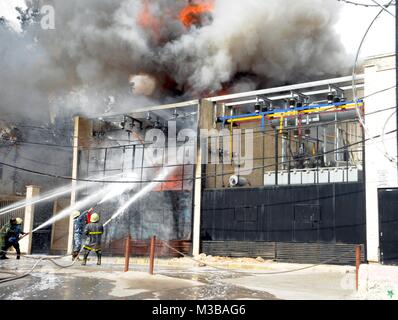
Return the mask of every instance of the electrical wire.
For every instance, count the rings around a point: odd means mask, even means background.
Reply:
[[[384,149],[384,151],[387,153],[388,152],[387,149],[385,142],[385,133],[386,127],[388,123],[393,116],[397,114],[397,110],[395,110],[387,119],[385,122],[385,123],[382,129],[382,133],[381,138]]]
[[[59,168],[68,169],[71,167],[69,166],[64,166],[56,164],[54,164],[38,160],[29,158],[23,157],[19,155],[18,158],[19,159],[20,159],[28,161],[39,164],[49,166]]]
[[[60,175],[50,174],[38,171],[28,169],[8,164],[0,161],[0,165],[12,168],[18,170],[30,173],[49,177],[66,180],[88,182],[98,183],[131,184],[137,183],[139,184],[143,183],[158,182],[172,182],[191,181],[209,178],[209,177],[224,176],[225,174],[208,175],[199,177],[176,179],[178,180],[169,180],[165,179],[157,180],[136,180],[132,181],[126,180],[104,180],[86,179],[69,177]],[[349,147],[363,143],[367,141],[375,139],[381,137],[381,134],[359,141],[331,150],[329,150],[320,154],[312,156],[305,156],[305,155],[297,157],[297,160],[309,160],[327,154],[334,153],[340,150],[345,150]],[[243,171],[251,170],[256,170],[275,166],[275,164],[271,164],[271,165],[255,167]],[[384,133],[387,135],[397,132],[397,129]],[[292,161],[283,161],[277,164],[287,164]]]
[[[33,159],[22,157],[20,156],[19,158],[36,163],[51,166],[62,168],[68,168],[70,167],[53,164],[52,164]],[[98,172],[106,172],[119,171],[122,169],[117,169],[97,170],[89,171],[93,173]],[[275,159],[275,157],[271,156],[269,157],[262,157],[250,159],[245,158],[247,159],[245,160],[256,160],[271,159]],[[136,169],[154,169],[162,167],[160,166],[144,166],[146,167],[133,168]],[[393,107],[382,110],[380,110],[373,112],[367,114],[371,114],[384,111],[385,110],[389,110],[394,108],[396,107]],[[264,130],[254,131],[254,135],[263,134],[264,134]],[[346,120],[339,122],[340,123],[350,123],[354,121],[352,120]],[[359,138],[359,136],[350,133],[346,133],[352,137]],[[328,123],[324,123],[324,125],[327,125],[336,123],[336,121],[332,121]],[[308,125],[307,127],[317,126],[319,124],[311,124],[313,125]],[[182,165],[169,165],[169,167],[173,167],[173,166],[177,167]],[[293,142],[300,142],[296,139],[293,139]],[[280,158],[284,158],[281,156],[277,157]],[[273,136],[272,134],[269,136]],[[272,132],[274,132],[273,129]],[[238,134],[233,134],[236,135]]]
[[[71,145],[66,145],[54,144],[38,142],[30,141],[22,141],[16,143],[23,144],[39,146],[45,146],[59,148],[76,148],[75,146]],[[133,146],[137,144],[124,144],[126,145],[110,146],[106,147],[86,148],[79,147],[79,149],[84,150],[99,150],[117,148],[123,148]],[[17,127],[26,127],[35,129],[39,129],[53,131],[52,129],[48,128],[41,127],[35,126],[29,126],[21,124],[18,124]],[[375,94],[391,89],[392,88],[387,88],[368,95],[364,97],[363,98],[369,97]],[[65,137],[72,138],[76,138],[74,135],[70,136],[64,135]],[[0,120],[6,121],[7,120],[1,119]],[[8,140],[6,139],[1,139],[6,141]]]
[[[133,147],[138,145],[140,146],[143,144],[127,144],[123,145],[123,144],[115,146],[99,147],[79,147],[67,145],[61,145],[45,143],[29,141],[19,141],[14,143],[16,145],[20,145],[18,144],[27,145],[53,147],[61,149],[64,148],[70,148],[75,149],[77,148],[82,151],[102,150],[117,149],[132,149]],[[253,133],[260,135],[266,133],[271,133],[270,136],[273,136],[274,129],[260,129]],[[346,122],[346,120],[334,120],[329,122],[323,123],[324,126],[329,124],[342,123]],[[315,123],[313,124],[306,125],[306,128],[310,128],[315,126],[319,126],[319,124]],[[285,128],[285,130],[294,130],[294,128]],[[4,138],[0,140],[7,141],[12,141],[9,139],[4,139]],[[152,144],[151,142],[146,144]],[[238,134],[233,134],[236,135]]]
[[[372,21],[366,30],[362,38],[356,54],[352,70],[352,88],[353,98],[358,118],[361,125],[367,134],[369,136],[370,136],[368,127],[367,127],[361,114],[358,104],[359,99],[357,98],[356,77],[356,70],[359,57],[363,44],[368,34],[375,22],[378,18],[383,12],[385,8],[382,8],[378,13]],[[389,153],[384,150],[380,150],[383,154],[391,163],[397,161]],[[392,4],[393,0],[391,0],[386,6],[387,8]],[[396,166],[396,164],[393,165]]]
[[[60,148],[71,148],[75,150],[76,146],[70,145],[65,145],[45,143],[41,142],[29,141],[22,141],[20,142],[16,142],[16,144],[32,145],[37,146],[42,146]],[[124,148],[133,147],[137,145],[138,144],[122,144],[122,145],[103,147],[78,147],[80,151],[81,150],[85,151],[86,150],[99,150]],[[396,87],[397,86],[394,86],[379,90],[368,95],[367,95],[357,99],[361,100],[372,96],[392,89]],[[259,131],[259,133],[268,132],[273,132],[272,128],[267,130],[263,130]],[[11,141],[11,139],[4,139],[4,138],[0,140],[7,141]],[[345,120],[337,120],[337,123],[338,122],[343,121]],[[70,137],[75,138],[77,137],[73,135]],[[336,121],[333,121],[329,123],[335,123]],[[313,125],[317,125],[319,124],[315,124]]]
[[[375,0],[370,0],[373,2],[383,10],[395,18],[395,15],[388,10],[387,11],[387,7],[390,5],[382,5]]]
[[[40,175],[67,180],[78,181],[90,182],[113,183],[134,183],[157,182],[174,182],[186,180],[192,180],[192,178],[176,180],[155,181],[151,180],[145,181],[146,180],[134,181],[106,181],[102,180],[84,179],[76,179],[71,177],[67,177],[58,175],[45,173],[16,166],[11,165],[0,161],[0,164],[18,170]],[[395,87],[396,86],[386,88],[366,96],[367,97],[389,90]],[[366,140],[371,140],[380,136],[379,135],[374,137],[369,138]],[[265,167],[252,168],[255,169],[261,169]],[[341,148],[346,148],[352,145],[348,145]],[[334,152],[338,150],[332,150],[328,152]],[[383,110],[378,110],[375,112],[380,112]],[[319,154],[313,157],[319,157]],[[374,112],[368,113],[369,114],[376,113]],[[330,123],[337,123],[334,121]],[[194,179],[199,179],[198,177]],[[359,143],[354,143],[357,144]],[[272,166],[274,165],[269,165]]]
[[[161,242],[165,245],[165,246],[179,254],[183,257],[187,258],[194,261],[198,263],[218,270],[227,271],[242,274],[249,274],[254,275],[254,273],[253,272],[249,272],[241,271],[234,269],[224,268],[212,265],[197,259],[190,257],[186,255],[182,252],[174,248],[164,241],[159,239],[156,239]],[[295,269],[281,271],[260,273],[262,275],[270,275],[283,274],[295,272],[304,270],[316,267],[320,265],[326,264],[339,259],[348,255],[348,254],[352,254],[352,251],[349,251],[342,254],[337,257],[335,257],[322,261],[316,264]]]
[[[113,146],[101,147],[86,147],[67,145],[54,144],[38,142],[30,141],[17,141],[13,144],[17,145],[21,145],[19,144],[26,145],[42,146],[49,147],[53,147],[61,150],[66,148],[69,149],[74,149],[79,148],[79,150],[96,150],[115,149],[119,149],[137,146],[138,145],[143,145],[140,143],[129,144]],[[6,139],[2,138],[4,139],[0,139],[0,143],[2,141],[13,141],[10,139]]]
[[[377,4],[367,4],[356,2],[351,1],[347,0],[337,0],[337,1],[346,3],[347,4],[358,6],[367,7],[378,7],[381,5]],[[394,3],[390,5],[395,5],[395,3]],[[385,6],[387,5],[382,5]]]

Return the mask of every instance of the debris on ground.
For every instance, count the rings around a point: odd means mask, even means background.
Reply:
[[[253,258],[249,258],[243,257],[239,258],[233,257],[227,257],[207,255],[202,253],[192,259],[188,257],[176,258],[171,259],[172,262],[183,263],[187,263],[190,261],[194,263],[196,261],[200,267],[207,266],[205,265],[213,263],[222,264],[262,264],[270,261],[266,260],[261,257]]]

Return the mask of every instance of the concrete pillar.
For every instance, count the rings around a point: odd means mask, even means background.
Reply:
[[[382,138],[369,139],[370,138],[381,134],[385,126],[385,133],[396,130],[397,126],[395,115],[392,115],[395,110],[396,102],[396,92],[394,88],[393,89],[365,98],[365,114],[370,114],[365,117],[366,126],[368,130],[365,133],[365,138],[369,140],[365,144],[366,199],[366,226],[367,248],[367,257],[369,262],[379,262],[379,218],[378,195],[378,189],[381,188],[397,187],[397,165],[395,161],[390,161],[386,153],[395,160],[397,156],[397,137],[396,133],[388,134],[384,136],[384,142]],[[364,70],[365,78],[365,96],[396,85],[395,65],[395,54],[389,54],[370,58],[366,61]],[[390,117],[389,121],[385,121]]]
[[[208,150],[202,150],[202,145],[200,139],[200,129],[211,129],[213,123],[214,117],[213,103],[210,101],[202,100],[199,107],[198,114],[198,141],[197,146],[196,167],[195,171],[194,192],[193,226],[192,245],[192,252],[193,256],[200,255],[200,246],[201,224],[201,211],[202,189],[202,167],[205,163],[202,163],[202,155],[208,152]]]
[[[92,121],[76,116],[74,119],[73,151],[72,170],[72,179],[79,179],[79,174],[78,170],[79,166],[79,151],[80,147],[84,147],[88,148],[90,145],[90,140],[92,129]],[[70,218],[69,222],[68,243],[68,254],[72,254],[73,240],[73,219]],[[77,199],[77,194],[76,190],[77,182],[76,180],[72,180],[72,187],[70,204],[71,206],[75,204]]]
[[[25,253],[29,254],[31,253],[32,243],[32,236],[31,232],[33,229],[34,215],[35,205],[30,205],[25,207],[24,224],[23,232],[30,233],[30,234],[22,239],[20,242],[21,253]],[[40,187],[31,185],[26,187],[26,201],[30,201],[31,199],[36,197],[39,196],[40,192]]]
[[[192,253],[194,257],[200,254],[200,245],[201,223],[201,195],[202,183],[201,179],[202,171],[201,151],[200,146],[197,157],[196,170],[195,169],[194,197],[194,201],[193,224],[193,242]]]
[[[79,121],[80,119],[77,115],[74,119],[74,127],[73,144],[73,148],[72,171],[72,178],[77,179],[78,175],[79,147]],[[73,248],[73,219],[70,218],[69,223],[68,240],[67,253],[71,255]],[[75,204],[77,195],[76,192],[77,181],[72,179],[72,184],[71,199],[70,204],[71,206]]]

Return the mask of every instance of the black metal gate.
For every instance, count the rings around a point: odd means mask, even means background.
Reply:
[[[52,225],[50,225],[37,231],[32,235],[32,253],[37,254],[50,254],[51,242]],[[35,210],[33,227],[34,229],[40,225],[45,222],[53,216],[53,206],[54,206],[53,202],[43,202],[36,205]]]
[[[365,192],[363,183],[338,183],[336,184],[322,184],[302,186],[284,186],[257,188],[206,189],[203,193],[202,202],[201,232],[202,250],[205,254],[232,256],[261,257],[293,262],[312,263],[318,263],[333,258],[333,263],[355,263],[355,245],[364,245],[366,240]],[[362,257],[365,259],[366,251]]]
[[[380,228],[379,232],[380,246],[380,259],[382,264],[398,265],[398,188],[392,189],[379,189],[378,195],[379,203],[379,222]]]
[[[320,205],[302,204],[295,204],[294,207],[294,240],[298,242],[318,242],[319,238],[319,234],[320,212]]]

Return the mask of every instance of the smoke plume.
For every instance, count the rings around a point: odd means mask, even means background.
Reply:
[[[265,87],[275,85],[317,79],[340,74],[345,70],[346,54],[333,28],[338,16],[338,3],[332,0],[251,0],[241,1],[219,0],[186,0],[182,1],[164,0],[50,0],[45,2],[55,7],[55,30],[43,30],[36,23],[25,27],[24,33],[17,33],[0,26],[0,83],[0,109],[2,113],[17,116],[42,119],[51,112],[64,112],[91,114],[96,113],[132,111],[135,106],[140,106]],[[135,79],[138,90],[134,91],[130,79]],[[109,107],[109,97],[115,100]]]

